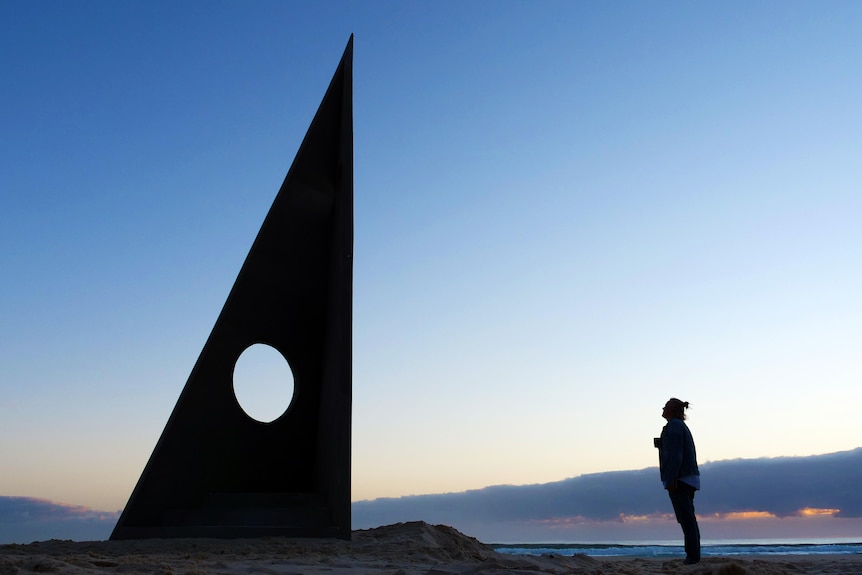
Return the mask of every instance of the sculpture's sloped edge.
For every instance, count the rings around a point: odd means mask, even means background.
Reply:
[[[350,538],[350,458],[352,383],[353,118],[352,113],[352,65],[353,39],[352,35],[331,83],[158,442],[112,534],[111,539],[183,537],[244,537],[273,536]],[[235,363],[244,350],[257,342],[273,346],[286,358],[294,374],[294,397],[288,410],[272,423],[259,423],[244,414],[234,395],[232,377]]]

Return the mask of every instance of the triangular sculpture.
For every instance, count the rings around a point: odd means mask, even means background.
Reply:
[[[353,220],[352,35],[341,61],[296,156],[241,269],[224,306],[158,442],[112,534],[111,539],[195,537],[238,538],[268,536],[350,538],[352,270]],[[235,363],[245,349],[258,342],[272,346],[287,359],[294,375],[294,397],[286,413],[271,423],[259,423],[245,414],[234,395],[232,378]]]

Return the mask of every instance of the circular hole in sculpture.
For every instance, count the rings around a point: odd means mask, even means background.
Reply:
[[[243,411],[254,420],[265,423],[271,422],[283,415],[289,407],[294,395],[294,376],[289,364],[281,353],[271,346],[258,343],[247,348],[240,356],[235,365],[233,375],[233,388],[236,399]]]

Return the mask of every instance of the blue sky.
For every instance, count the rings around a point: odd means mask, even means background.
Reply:
[[[663,403],[672,395],[691,402],[690,422],[702,461],[828,453],[860,446],[862,294],[862,163],[861,4],[850,2],[606,2],[315,2],[8,2],[0,4],[0,127],[0,459],[0,495],[36,497],[111,511],[124,505],[176,401],[318,105],[350,34],[355,33],[355,226],[353,496],[355,500],[555,481],[578,474],[651,467]]]

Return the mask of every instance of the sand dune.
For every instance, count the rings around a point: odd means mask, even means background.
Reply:
[[[490,575],[509,573],[521,575],[541,574],[638,575],[678,573],[699,575],[788,574],[862,574],[862,555],[810,556],[787,556],[768,558],[707,558],[698,566],[684,566],[680,560],[637,558],[597,559],[581,555],[570,556],[550,555],[538,557],[505,555],[447,526],[411,522],[354,532],[352,541],[273,538],[234,540],[192,539],[81,542],[51,540],[24,545],[0,545],[0,575],[21,573],[128,574],[195,575],[199,574],[330,575]]]

